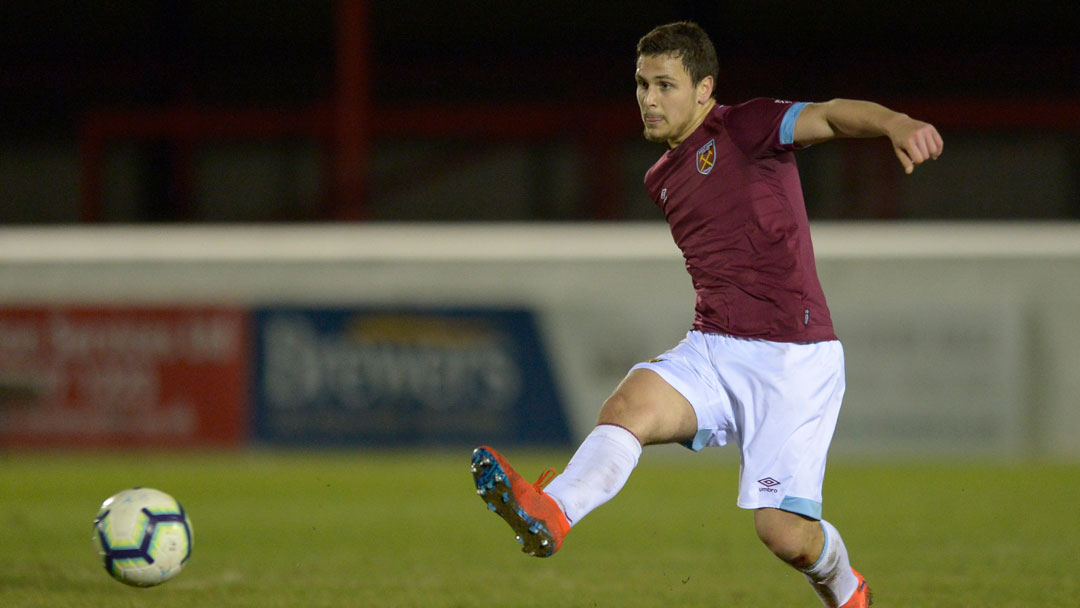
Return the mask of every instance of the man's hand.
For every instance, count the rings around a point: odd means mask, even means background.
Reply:
[[[943,140],[934,126],[924,122],[912,119],[905,115],[899,115],[892,119],[886,130],[892,142],[895,153],[903,166],[906,174],[911,174],[916,166],[930,159],[937,159],[943,151]]]

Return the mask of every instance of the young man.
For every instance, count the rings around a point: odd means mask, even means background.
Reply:
[[[842,100],[808,104],[761,98],[730,107],[715,103],[718,66],[712,41],[696,24],[681,22],[658,27],[638,41],[636,74],[637,94],[646,140],[666,143],[669,148],[645,176],[646,189],[665,215],[675,240],[682,251],[697,294],[694,327],[682,342],[656,359],[635,366],[602,406],[598,422],[561,473],[543,489],[544,474],[534,485],[522,479],[496,450],[486,446],[473,451],[473,471],[478,493],[516,532],[527,553],[543,557],[558,550],[571,526],[619,492],[636,465],[644,445],[680,442],[695,450],[735,442],[742,454],[738,506],[752,510],[759,539],[778,557],[803,573],[826,607],[869,607],[870,595],[865,579],[851,567],[846,549],[837,529],[820,517],[825,461],[845,387],[843,356],[817,276],[804,203],[793,150],[839,137],[888,137],[905,171],[940,155],[944,144],[934,127],[870,102]]]

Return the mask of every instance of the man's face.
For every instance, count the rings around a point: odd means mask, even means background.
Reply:
[[[680,57],[669,55],[649,55],[638,57],[635,77],[637,82],[637,98],[644,125],[644,137],[651,142],[666,142],[673,148],[689,136],[700,123],[699,118],[704,102],[699,102],[705,87],[711,87],[711,77],[695,86]]]

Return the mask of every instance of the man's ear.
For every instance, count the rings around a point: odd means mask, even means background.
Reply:
[[[698,83],[697,90],[697,101],[699,105],[704,105],[711,97],[715,83],[712,76],[706,76]]]

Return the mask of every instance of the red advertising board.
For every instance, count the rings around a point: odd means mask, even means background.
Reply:
[[[144,447],[219,446],[236,444],[248,435],[248,313],[230,308],[75,307],[65,308],[34,307],[0,308],[0,446],[61,447],[139,446]]]

